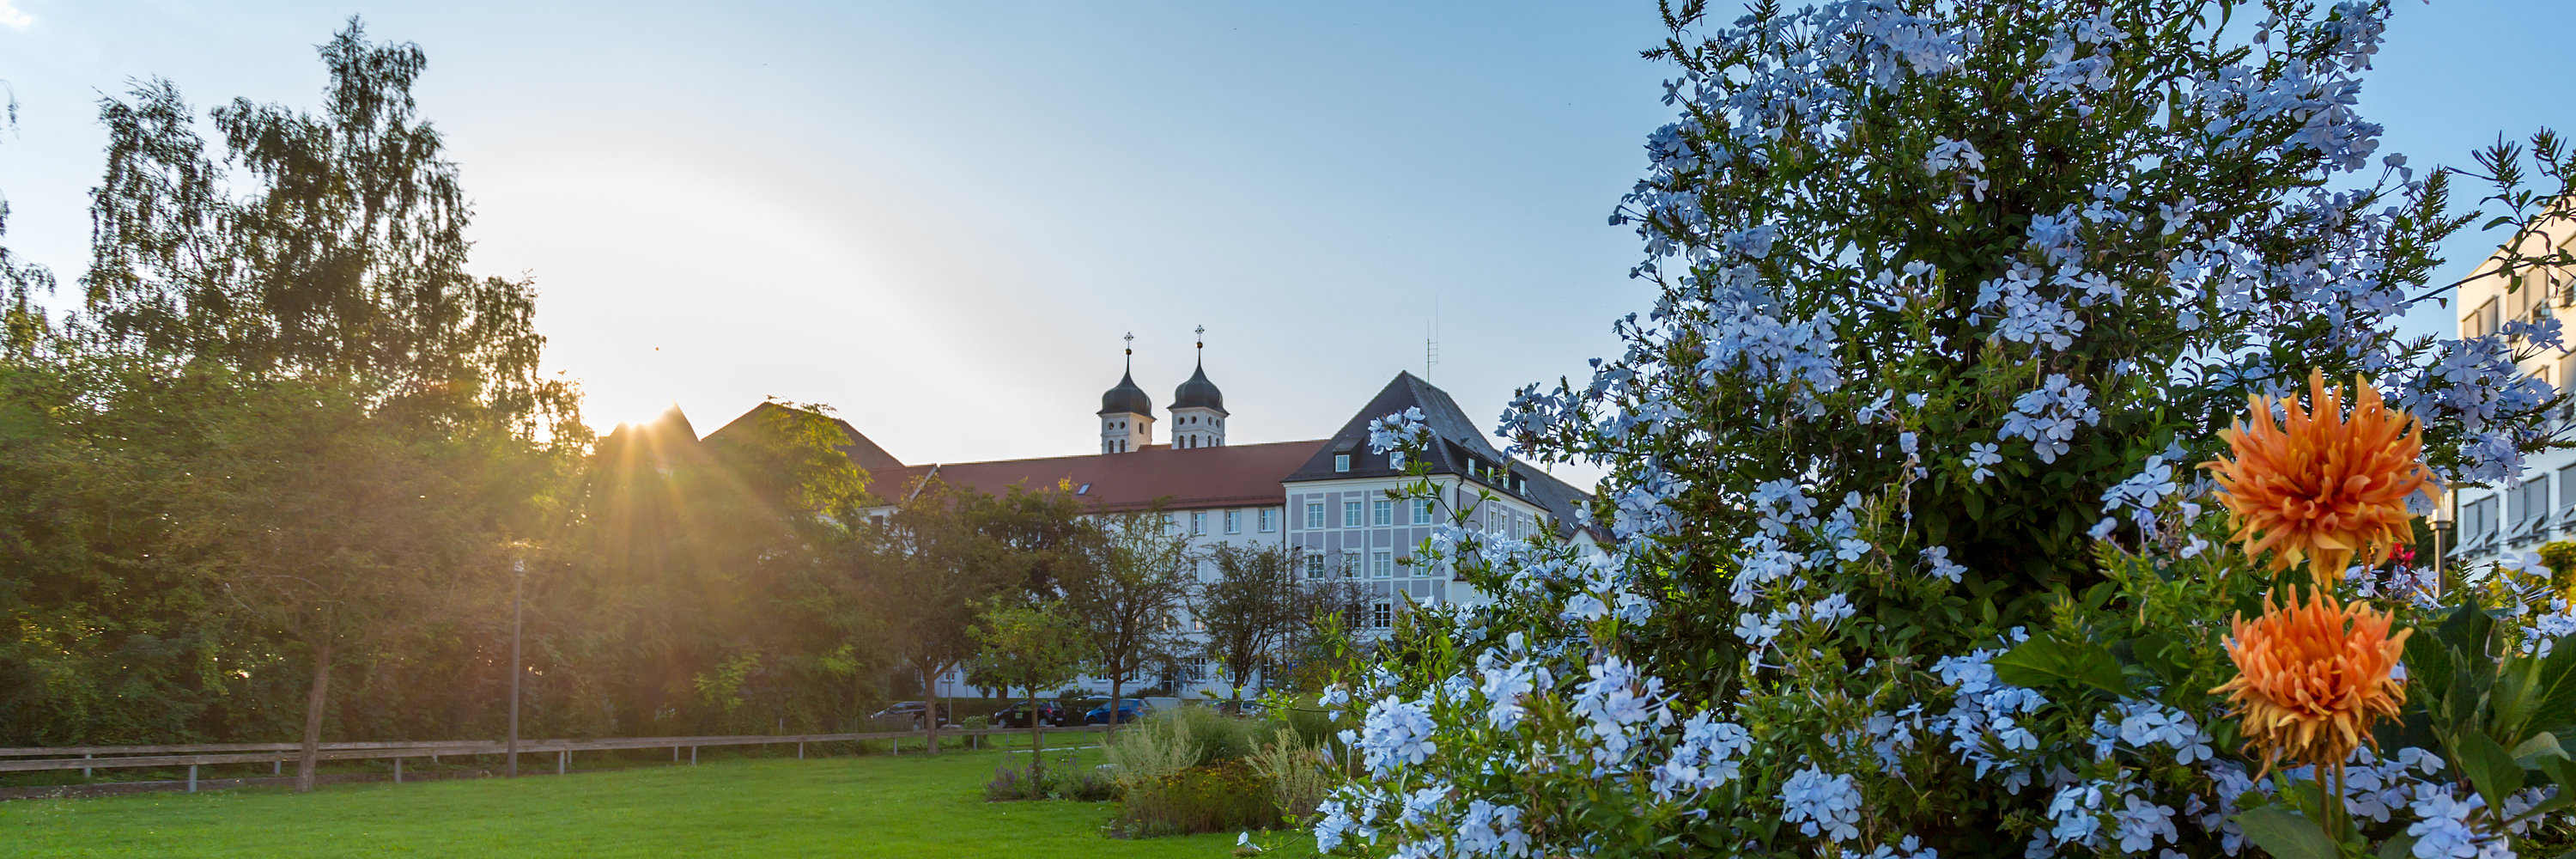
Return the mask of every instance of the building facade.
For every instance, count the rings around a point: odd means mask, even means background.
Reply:
[[[2528,552],[2551,540],[2576,539],[2576,450],[2551,450],[2528,455],[2519,478],[2502,485],[2479,484],[2450,486],[2445,505],[2452,524],[2450,559],[2471,563],[2493,560],[2507,552]],[[2520,237],[2516,254],[2500,250],[2461,283],[2456,294],[2457,332],[2463,338],[2498,334],[2511,321],[2537,322],[2555,317],[2564,325],[2576,324],[2576,278],[2565,268],[2544,265],[2508,267],[2507,260],[2576,251],[2576,221],[2564,216],[2543,221],[2538,229]],[[2576,388],[2576,350],[2544,349],[2517,362],[2520,371],[2563,392]],[[2564,406],[2554,423],[2562,428],[2576,422]],[[2516,338],[2515,349],[2528,351],[2528,344]]]
[[[1223,394],[1206,374],[1203,361],[1176,391],[1166,416],[1158,420],[1151,397],[1133,380],[1132,367],[1101,397],[1099,454],[998,461],[902,464],[847,425],[853,456],[868,455],[874,493],[883,498],[901,498],[930,479],[995,495],[1015,486],[1035,490],[1065,484],[1093,514],[1110,515],[1159,508],[1202,556],[1195,569],[1204,583],[1217,575],[1209,553],[1220,546],[1284,550],[1302,579],[1351,587],[1359,596],[1362,628],[1387,628],[1408,603],[1430,605],[1486,599],[1444,567],[1416,563],[1415,548],[1462,509],[1471,528],[1520,538],[1547,527],[1586,543],[1591,535],[1571,526],[1585,493],[1499,451],[1443,390],[1402,371],[1327,439],[1228,445]],[[1425,463],[1436,501],[1396,501],[1386,494],[1414,482],[1400,456],[1368,450],[1370,420],[1419,408],[1432,437]],[[1223,680],[1201,660],[1189,660],[1168,680],[1177,695],[1227,694]],[[937,679],[938,695],[974,694],[960,671]],[[1173,622],[1194,633],[1199,625],[1184,614]],[[1081,685],[1106,693],[1107,683],[1087,677]],[[1156,425],[1165,426],[1171,441],[1155,442]]]

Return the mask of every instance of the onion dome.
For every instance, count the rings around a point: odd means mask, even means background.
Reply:
[[[1177,387],[1172,404],[1172,409],[1191,408],[1202,408],[1212,410],[1225,415],[1221,391],[1207,378],[1202,365],[1194,372],[1193,376]]]
[[[1129,413],[1150,415],[1153,409],[1149,395],[1133,382],[1131,372],[1123,375],[1120,383],[1103,394],[1101,411],[1097,414],[1105,415]]]

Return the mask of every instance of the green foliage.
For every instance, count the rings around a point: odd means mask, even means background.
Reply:
[[[2504,808],[2504,799],[2528,785],[2555,784],[2559,796],[2525,813],[2526,817],[2545,815],[2576,801],[2576,764],[2562,744],[2576,738],[2576,647],[2557,646],[2546,657],[2500,650],[2501,629],[2469,590],[2470,599],[2430,629],[2419,627],[2408,640],[2405,658],[2410,677],[2406,720],[2382,729],[2380,741],[2437,749],[2458,765],[2490,808]]]
[[[1158,508],[1089,520],[1081,562],[1065,564],[1058,574],[1067,607],[1090,640],[1087,673],[1109,681],[1113,699],[1127,695],[1126,683],[1171,660],[1181,645],[1180,631],[1169,622],[1186,603],[1193,574],[1188,536],[1171,527],[1169,517]]]
[[[1139,781],[1121,780],[1125,786],[1119,816],[1112,825],[1129,836],[1156,836],[1235,831],[1266,827],[1281,819],[1259,773],[1242,760],[1192,767],[1154,779]]]
[[[2537,552],[2541,561],[2551,572],[2553,587],[2572,599],[2576,599],[2576,542],[2562,540],[2545,543]]]
[[[1308,820],[1329,789],[1338,781],[1337,774],[1327,764],[1320,753],[1321,745],[1311,741],[1292,728],[1282,727],[1277,729],[1272,739],[1263,743],[1247,760],[1269,788],[1272,800],[1291,826]]]
[[[1121,733],[1105,747],[1104,754],[1123,790],[1133,791],[1144,785],[1166,779],[1203,761],[1204,744],[1191,733],[1202,722],[1185,718],[1176,718],[1168,711],[1140,721]]]

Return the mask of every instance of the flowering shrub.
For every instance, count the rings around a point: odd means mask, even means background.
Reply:
[[[2576,732],[2576,656],[2564,605],[2536,598],[2526,569],[2481,569],[2445,589],[2438,569],[2380,568],[2428,506],[2413,464],[2441,482],[2511,480],[2559,395],[2513,360],[2560,343],[2556,321],[2514,322],[2490,338],[2399,338],[2392,321],[2428,297],[2435,244],[2472,217],[2448,212],[2452,170],[2417,176],[2356,111],[2360,82],[2385,28],[2388,4],[2126,0],[2075,4],[1843,0],[1790,12],[1766,2],[1728,26],[1706,21],[1697,2],[1669,9],[1667,101],[1681,116],[1648,138],[1649,170],[1611,220],[1638,228],[1658,301],[1615,327],[1627,346],[1580,383],[1521,390],[1501,423],[1517,454],[1608,469],[1588,519],[1597,547],[1445,528],[1424,551],[1448,558],[1493,604],[1416,610],[1383,649],[1384,664],[1328,689],[1359,774],[1320,805],[1315,835],[1326,852],[1412,856],[1816,855],[1842,857],[2296,854],[2495,856],[2548,840],[2563,778],[2556,739]],[[2258,616],[2276,583],[2373,601],[2405,635],[2403,686],[2338,683],[2382,692],[2331,761],[2271,759],[2229,713],[2231,619]],[[2376,377],[2398,417],[2311,395],[2305,407],[2344,435],[2298,443],[2373,451],[2346,521],[2288,536],[2289,518],[2231,521],[2221,499],[2291,514],[2286,486],[2226,499],[2193,465],[2218,458],[2232,418],[2266,426],[2303,381]],[[2520,151],[2504,146],[2482,158],[2503,222],[2529,227],[2552,197],[2521,191]],[[1420,443],[1407,415],[1371,426],[1382,450]],[[2532,161],[2563,188],[2562,151],[2544,134]],[[2257,459],[2320,465],[2313,446],[2279,445]]]

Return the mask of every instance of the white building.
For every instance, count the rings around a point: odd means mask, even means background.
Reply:
[[[1457,509],[1469,509],[1471,526],[1520,538],[1546,527],[1586,543],[1591,538],[1569,525],[1586,494],[1500,452],[1444,391],[1402,371],[1327,439],[1229,446],[1223,394],[1208,378],[1202,364],[1177,390],[1165,419],[1157,420],[1150,396],[1127,374],[1101,397],[1099,454],[1031,459],[901,465],[854,429],[848,451],[870,471],[876,495],[897,498],[932,476],[948,485],[998,494],[1013,486],[1039,490],[1065,482],[1091,510],[1105,515],[1162,507],[1196,547],[1282,548],[1308,579],[1350,578],[1363,594],[1363,627],[1386,628],[1409,597],[1424,605],[1485,599],[1446,569],[1412,565],[1414,549]],[[1368,450],[1368,422],[1410,408],[1420,408],[1433,435],[1426,469],[1441,498],[1428,504],[1388,500],[1385,492],[1412,482],[1397,456]],[[1172,679],[1177,695],[1225,694],[1220,680],[1200,660]],[[958,671],[940,679],[938,695],[973,694]],[[1202,560],[1198,574],[1212,580],[1215,565]],[[1166,426],[1170,442],[1155,442],[1156,425]],[[1105,694],[1106,682],[1084,681]]]
[[[2449,558],[2470,563],[2493,559],[2504,551],[2529,551],[2550,540],[2576,539],[2576,450],[2552,450],[2527,456],[2518,486],[2474,485],[2451,486],[2446,501],[2455,524]],[[2567,270],[2552,266],[2528,266],[2506,272],[2506,253],[2500,250],[2463,281],[2456,294],[2458,333],[2462,338],[2496,334],[2508,320],[2536,321],[2556,317],[2565,325],[2576,325],[2576,281]],[[2576,221],[2558,218],[2542,222],[2541,228],[2520,238],[2520,256],[2526,259],[2576,249]],[[2519,361],[2519,369],[2565,392],[2576,388],[2576,353],[2559,348]],[[2559,420],[2564,424],[2572,416],[2561,413]]]

